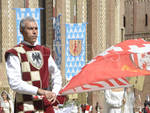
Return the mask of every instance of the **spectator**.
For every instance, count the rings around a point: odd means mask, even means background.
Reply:
[[[100,113],[101,108],[99,104],[99,102],[97,102],[95,107],[96,113]]]
[[[142,110],[143,113],[150,113],[150,101],[145,100],[144,104],[144,108]]]
[[[14,106],[12,100],[10,98],[9,94],[5,91],[4,90],[1,94],[2,100],[1,105],[3,109],[4,113],[14,113]]]

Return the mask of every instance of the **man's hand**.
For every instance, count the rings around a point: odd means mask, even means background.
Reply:
[[[50,91],[45,90],[45,97],[53,104],[56,100],[56,94]]]
[[[50,91],[44,90],[39,88],[37,92],[38,95],[43,95],[53,104],[56,100],[56,94]]]

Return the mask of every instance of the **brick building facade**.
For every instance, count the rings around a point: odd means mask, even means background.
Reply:
[[[150,14],[150,0],[125,0],[125,14],[124,19],[125,33],[125,37],[126,39],[135,38],[140,38],[138,37],[145,38],[147,40],[149,40],[150,36],[150,22],[149,24],[150,20],[149,16]]]
[[[125,30],[125,34],[124,38],[125,40],[128,39],[142,38],[148,41],[150,41],[150,7],[150,0],[125,0],[124,7],[125,5],[125,13],[123,17],[123,22]],[[129,82],[130,80],[134,85],[136,87],[135,91],[136,97],[136,107],[140,107],[139,106],[144,104],[144,102],[148,95],[150,95],[150,81],[150,76],[145,76],[147,77],[137,77],[129,78]],[[139,97],[141,98],[141,102],[140,103]]]
[[[53,35],[53,25],[51,17],[54,17],[54,11],[53,6],[55,1],[55,16],[60,14],[62,15],[60,23],[61,25],[62,53],[65,53],[65,23],[71,23],[75,22],[79,23],[83,22],[87,22],[86,45],[87,43],[86,50],[86,63],[92,58],[104,50],[112,45],[124,40],[132,38],[143,37],[148,39],[150,37],[149,30],[150,30],[149,23],[149,13],[150,8],[148,7],[150,4],[149,0],[19,0],[4,0],[0,0],[0,77],[0,90],[6,89],[11,93],[13,93],[9,88],[6,75],[4,56],[5,51],[9,48],[16,44],[16,29],[15,12],[12,8],[26,8],[24,7],[33,8],[44,8],[41,11],[41,44],[45,45],[52,49]],[[88,103],[95,106],[98,100],[101,104],[104,100],[102,90],[97,92],[88,93]],[[62,61],[61,70],[63,78],[63,82],[65,85],[65,54],[62,54]],[[81,102],[85,103],[87,94],[80,94]]]

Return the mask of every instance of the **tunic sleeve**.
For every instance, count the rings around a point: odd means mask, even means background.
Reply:
[[[24,94],[35,95],[37,92],[38,88],[34,86],[30,85],[26,82],[23,81],[21,75],[22,77],[21,73],[20,62],[18,57],[12,54],[9,54],[9,55],[6,61],[6,70],[9,84],[12,90],[13,90],[20,93]]]

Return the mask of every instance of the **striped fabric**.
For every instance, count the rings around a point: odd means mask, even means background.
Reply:
[[[102,90],[110,88],[123,87],[127,87],[131,86],[129,85],[127,80],[124,78],[121,78],[117,79],[113,79],[102,81],[94,82],[90,84],[84,84],[84,85],[73,88],[66,91],[63,91],[63,94],[68,94],[79,93],[93,91]]]

